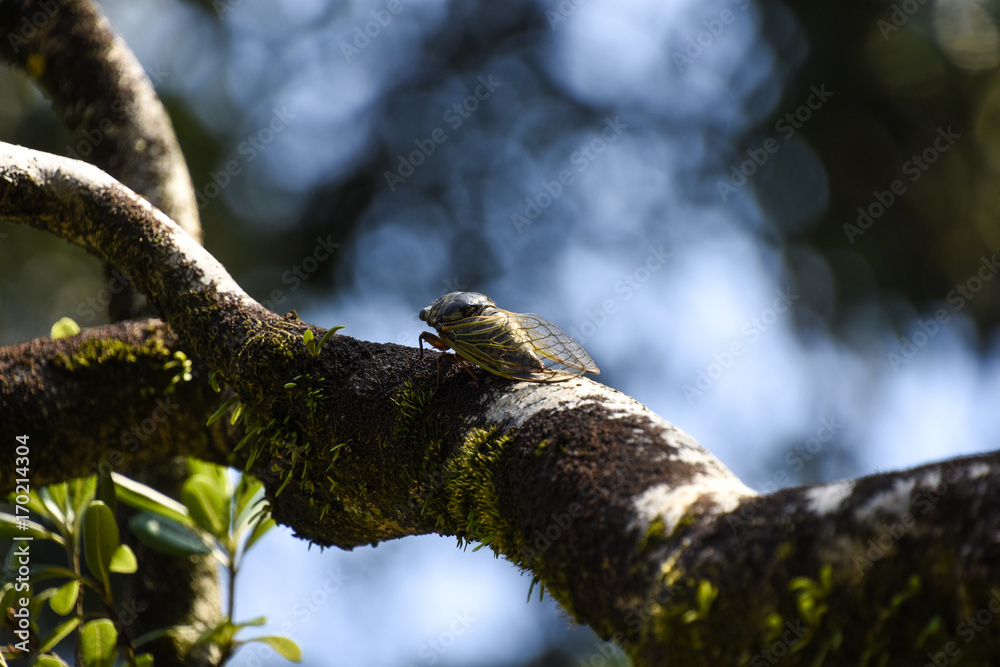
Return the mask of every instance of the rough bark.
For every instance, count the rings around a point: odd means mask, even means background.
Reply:
[[[0,59],[22,69],[51,100],[55,111],[77,137],[69,155],[96,165],[148,199],[197,240],[202,236],[193,186],[169,116],[154,89],[152,81],[129,48],[94,3],[86,0],[26,0],[0,3]],[[156,78],[170,74],[156,70]]]
[[[196,239],[201,239],[200,223],[192,183],[169,117],[153,86],[171,73],[155,66],[149,76],[94,2],[87,0],[26,0],[0,3],[0,57],[29,76],[50,99],[55,111],[75,136],[67,154],[95,164],[148,199]],[[173,594],[173,604],[149,604],[130,629],[138,634],[168,625],[197,625],[214,622],[221,613],[215,560],[204,556],[181,561],[134,543],[136,554],[146,570],[168,575]],[[103,264],[106,278],[114,278],[117,289],[110,292],[108,313],[112,322],[152,313],[141,295],[107,263]],[[183,461],[163,459],[140,469],[126,469],[129,474],[169,494],[187,477]],[[218,656],[187,654],[185,638],[159,640],[158,665],[213,664]],[[163,594],[152,577],[128,594],[137,599],[156,599]],[[161,406],[132,428],[141,436],[143,426],[157,427],[154,417],[162,416],[168,407]],[[122,432],[123,450],[136,446],[134,437]],[[80,447],[70,459],[83,457],[89,450]],[[124,526],[127,510],[123,509],[118,518]],[[191,448],[191,443],[179,445],[181,450]],[[110,465],[112,459],[103,459],[103,465]]]
[[[96,169],[6,146],[0,152],[0,216],[52,231],[131,272],[178,336],[181,348],[224,375],[243,402],[251,469],[265,480],[274,518],[313,542],[345,548],[431,531],[481,543],[529,571],[578,620],[625,647],[638,665],[911,664],[956,658],[980,665],[1000,657],[996,612],[1000,610],[999,456],[992,454],[857,480],[756,495],[694,440],[631,399],[588,379],[541,386],[485,376],[479,386],[461,370],[450,368],[436,389],[436,355],[396,345],[368,343],[337,334],[313,357],[301,337],[308,326],[292,314],[280,319],[248,298],[214,259],[156,210]],[[0,461],[10,461],[12,440],[5,434],[0,445]]]
[[[141,465],[154,464],[174,456],[189,455],[226,465],[230,451],[223,422],[206,429],[205,423],[223,399],[209,387],[205,365],[192,358],[189,381],[183,380],[183,366],[163,367],[183,354],[172,331],[157,319],[109,325],[57,340],[42,339],[0,348],[0,422],[3,434],[8,439],[14,434],[30,434],[32,455],[32,483],[39,486],[96,473],[105,474]],[[12,490],[12,458],[0,462],[3,492]]]

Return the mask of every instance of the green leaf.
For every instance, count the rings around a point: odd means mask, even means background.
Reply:
[[[83,619],[80,617],[74,617],[65,621],[52,630],[50,633],[41,640],[38,650],[40,654],[51,650],[63,639],[79,626]]]
[[[235,629],[241,629],[246,627],[257,626],[261,626],[266,624],[267,620],[266,616],[259,616],[247,621],[241,623],[235,624]]]
[[[258,479],[248,473],[242,473],[234,497],[234,513],[237,518],[236,522],[237,526],[248,521],[247,512],[255,500],[257,495],[263,488],[263,483]]]
[[[176,632],[181,631],[185,631],[192,626],[169,626],[165,628],[160,628],[143,634],[133,640],[133,646],[137,648],[152,641],[163,638],[173,637]]]
[[[46,654],[38,657],[34,663],[35,667],[68,667],[66,662],[56,655],[52,654]]]
[[[218,621],[206,629],[201,633],[194,643],[194,647],[205,644],[213,644],[225,648],[230,647],[237,628],[228,617],[223,617]]]
[[[31,579],[33,583],[37,583],[46,580],[54,578],[63,578],[76,579],[81,578],[73,571],[63,566],[51,565],[43,565],[39,566],[32,566],[31,573]]]
[[[149,653],[146,653],[135,656],[135,663],[137,667],[153,667],[154,663],[154,659],[153,654]]]
[[[118,654],[117,641],[117,632],[112,622],[108,619],[97,619],[88,622],[81,627],[80,632],[79,645],[82,662],[90,667],[113,667]]]
[[[334,334],[346,327],[342,325],[338,325],[328,330],[320,340],[318,345],[320,349]]]
[[[205,425],[211,425],[220,418],[227,411],[234,405],[240,401],[239,396],[232,396],[224,402],[217,411],[210,416]]]
[[[129,546],[124,544],[120,544],[112,556],[109,566],[110,571],[118,573],[129,574],[133,573],[137,571],[137,561],[135,555]]]
[[[153,512],[142,511],[129,518],[129,525],[133,532],[143,544],[163,553],[182,556],[207,554],[211,552],[211,547],[193,530],[185,525]]]
[[[301,650],[295,642],[283,636],[265,636],[250,639],[246,641],[251,643],[251,641],[264,643],[268,645],[284,658],[293,662],[300,662],[302,655]]]
[[[193,476],[199,474],[209,478],[227,497],[233,495],[233,488],[231,478],[228,472],[228,467],[188,457],[188,468],[189,476]]]
[[[118,500],[136,509],[155,513],[187,526],[193,526],[194,522],[189,515],[186,507],[179,502],[147,486],[118,473],[113,473],[112,477],[114,481],[116,496]]]
[[[253,545],[269,531],[276,526],[276,522],[265,514],[260,514],[249,537],[246,542],[243,548],[244,553],[250,549]]]
[[[36,522],[22,518],[20,519],[22,523],[19,525],[17,516],[0,511],[0,538],[7,539],[20,536],[42,539],[50,539],[63,544],[64,542],[61,536],[48,530],[42,525]]]
[[[195,523],[206,530],[215,537],[222,539],[227,536],[229,528],[229,499],[212,479],[202,474],[195,474],[186,481],[182,490],[182,499]]]
[[[120,543],[119,532],[112,512],[102,501],[92,501],[84,512],[82,525],[83,531],[84,552],[87,566],[97,579],[105,584],[105,590],[110,590],[110,567],[111,561]]]
[[[63,317],[52,325],[50,332],[50,339],[55,340],[76,335],[82,330],[77,323],[72,319],[68,317]]]
[[[113,476],[106,471],[102,474],[93,476],[87,479],[93,480],[93,485],[91,488],[91,497],[82,502],[77,503],[78,508],[87,502],[92,499],[100,500],[109,506],[114,512],[116,508],[117,501],[115,485]]]
[[[63,534],[65,536],[69,523],[66,510],[67,506],[67,501],[66,483],[60,483],[40,488],[38,493],[45,508],[45,515],[52,520]]]
[[[72,610],[76,603],[78,596],[80,583],[76,578],[60,586],[55,594],[49,601],[52,610],[60,616],[64,616]]]

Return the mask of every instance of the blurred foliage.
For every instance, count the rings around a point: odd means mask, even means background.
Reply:
[[[1000,189],[997,184],[1000,149],[1000,43],[996,2],[888,0],[838,3],[788,2],[809,39],[809,55],[777,109],[777,119],[806,101],[810,86],[824,85],[834,95],[800,130],[819,158],[828,180],[829,204],[822,216],[806,229],[782,230],[787,260],[808,299],[818,292],[807,286],[818,280],[808,249],[815,249],[826,259],[835,279],[837,298],[822,308],[833,326],[848,336],[858,317],[875,314],[899,328],[909,326],[913,305],[919,313],[932,312],[943,305],[955,311],[960,300],[986,336],[995,333],[1000,322],[1000,293],[988,281],[981,292],[974,292],[975,280],[966,288],[972,299],[952,290],[976,277],[982,262],[1000,249]],[[761,204],[780,224],[780,212],[794,181],[767,182],[760,193]],[[859,219],[870,226],[859,234],[845,224],[859,228]],[[956,137],[950,145],[938,137],[949,132]],[[861,217],[859,207],[869,213],[871,222]],[[894,180],[901,195],[891,192]]]
[[[244,474],[234,486],[225,468],[191,459],[180,502],[117,473],[96,475],[31,490],[27,455],[17,473],[24,476],[22,485],[6,499],[12,512],[0,512],[0,539],[10,542],[0,575],[0,608],[12,610],[3,620],[2,629],[15,637],[16,650],[5,651],[0,659],[28,656],[47,664],[66,664],[53,651],[71,638],[83,664],[113,666],[120,656],[128,665],[153,665],[153,655],[139,652],[145,643],[174,632],[198,633],[194,645],[215,644],[226,659],[248,641],[264,643],[288,660],[301,661],[301,652],[296,644],[284,636],[263,636],[237,640],[236,634],[246,628],[264,624],[264,617],[241,623],[232,621],[234,588],[231,584],[228,612],[209,628],[163,628],[135,638],[126,631],[136,619],[136,600],[128,599],[114,574],[135,575],[140,566],[131,548],[122,542],[114,511],[119,501],[138,511],[127,522],[138,539],[149,548],[180,558],[209,553],[226,568],[229,580],[234,581],[245,553],[275,525],[263,500],[263,483]],[[63,557],[50,559],[42,544],[49,541],[61,548]],[[27,452],[28,436],[22,436],[18,440]]]

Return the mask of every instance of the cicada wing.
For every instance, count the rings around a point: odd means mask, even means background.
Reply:
[[[545,368],[543,372],[554,380],[565,379],[587,373],[600,374],[599,368],[582,346],[558,326],[538,315],[533,313],[518,314],[510,313],[511,318],[526,337],[534,352],[542,361]]]
[[[489,313],[452,322],[441,328],[442,337],[459,355],[493,373],[508,378],[539,382],[550,382],[564,380],[587,373],[599,373],[599,369],[583,347],[557,326],[535,314],[519,314],[493,307]]]
[[[490,312],[444,324],[440,330],[442,337],[460,356],[493,373],[504,377],[523,379],[522,375],[545,371],[545,366],[526,342],[526,338],[516,326],[512,327],[508,312],[493,307]]]

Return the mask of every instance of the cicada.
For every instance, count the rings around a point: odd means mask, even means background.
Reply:
[[[511,312],[497,307],[494,302],[483,294],[472,292],[452,292],[441,297],[419,312],[419,318],[437,330],[438,336],[424,331],[419,337],[421,352],[424,342],[440,350],[453,349],[459,362],[475,377],[465,362],[470,362],[500,377],[535,382],[556,382],[568,380],[586,373],[600,374],[599,369],[583,347],[556,325],[536,314]]]

